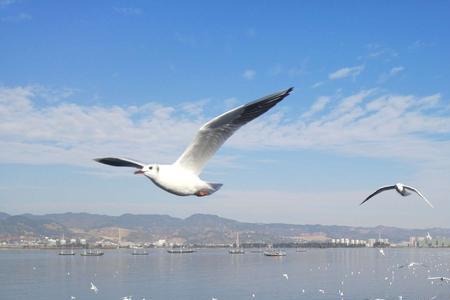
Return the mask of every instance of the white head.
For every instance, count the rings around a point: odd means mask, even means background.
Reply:
[[[142,174],[150,178],[154,178],[158,175],[160,167],[158,167],[160,166],[155,164],[151,164],[145,166],[141,169],[134,172],[134,174]]]

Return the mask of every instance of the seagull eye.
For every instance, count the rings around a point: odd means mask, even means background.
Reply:
[[[149,170],[152,170],[154,168],[151,166],[150,165]]]

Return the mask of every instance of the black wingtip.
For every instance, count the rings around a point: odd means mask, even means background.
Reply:
[[[286,97],[287,96],[293,91],[294,87],[291,87],[283,91],[283,93]]]

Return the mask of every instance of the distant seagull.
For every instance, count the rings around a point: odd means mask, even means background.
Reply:
[[[325,292],[325,290],[321,289],[319,289],[318,292],[324,294]]]
[[[397,183],[397,184],[390,186],[385,186],[380,188],[376,191],[367,197],[360,205],[361,205],[377,194],[388,190],[395,189],[399,194],[403,196],[407,196],[411,194],[410,191],[417,193],[422,199],[424,199],[427,204],[432,208],[433,208],[433,206],[420,191],[413,187],[405,185],[401,183]]]
[[[98,294],[96,293],[98,293],[98,289],[91,281],[91,285],[90,289],[94,291],[94,293]]]
[[[429,277],[426,279],[431,280],[439,280],[443,282],[445,281],[447,284],[450,280],[450,278],[446,277]]]
[[[94,159],[98,162],[112,166],[125,167],[133,167],[138,169],[134,174],[142,174],[149,178],[154,184],[170,193],[181,196],[195,195],[200,197],[209,195],[219,190],[222,184],[216,183],[208,183],[199,178],[200,173],[208,161],[234,132],[244,125],[263,114],[285,98],[294,88],[292,88],[278,92],[246,104],[233,109],[218,116],[209,121],[200,128],[195,138],[180,157],[174,163],[169,165],[157,164],[145,164],[129,159],[110,157]],[[184,130],[182,127],[178,130]]]
[[[289,279],[288,274],[286,274],[286,273],[282,275],[287,281]]]
[[[415,262],[411,262],[411,263],[403,265],[400,265],[399,268],[403,268],[406,267],[411,268],[417,266],[428,267],[428,266],[422,263]]]
[[[380,254],[384,256],[385,256],[384,250],[381,248],[380,247],[379,252]]]
[[[431,241],[432,239],[432,238],[429,232],[428,231],[426,236],[427,240]]]

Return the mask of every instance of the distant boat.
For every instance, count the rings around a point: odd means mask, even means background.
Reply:
[[[82,256],[100,256],[104,255],[104,252],[103,252],[99,250],[83,250],[85,251],[79,254]]]
[[[271,249],[272,250],[268,250],[264,251],[264,255],[267,256],[285,256],[287,255],[286,252],[285,252],[281,250]]]
[[[265,256],[273,256],[271,257],[280,256],[286,256],[286,252],[281,250],[271,248],[273,247],[271,246],[269,246],[268,249],[265,250],[264,253]]]
[[[62,250],[57,254],[60,255],[75,255],[76,253],[72,250],[68,251],[66,250]]]
[[[239,232],[237,232],[236,239],[235,247],[229,250],[229,254],[245,254],[245,253],[244,249],[240,247],[239,240]]]
[[[172,248],[167,250],[168,253],[175,254],[180,254],[191,253],[195,252],[195,250],[189,247],[180,247],[176,248]]]
[[[142,248],[133,248],[133,252],[130,254],[135,255],[148,255],[149,253],[149,252]]]

